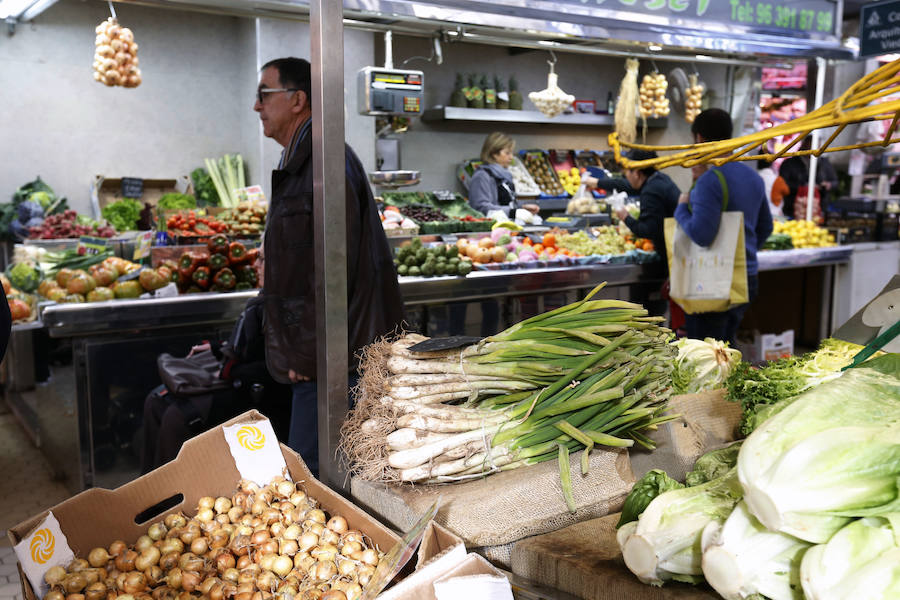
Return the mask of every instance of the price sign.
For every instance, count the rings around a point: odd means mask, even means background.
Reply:
[[[143,193],[143,179],[137,178],[123,177],[121,181],[121,193],[123,197],[137,199],[141,198]]]
[[[150,255],[152,243],[153,243],[154,235],[152,231],[148,231],[143,233],[136,238],[136,243],[133,255],[133,261],[138,262],[144,258],[148,257]]]
[[[261,205],[265,205],[267,202],[263,189],[258,185],[256,185],[234,190],[240,202]]]
[[[78,243],[77,252],[82,255],[94,255],[106,252],[109,248],[109,240],[106,238],[87,236],[81,236]]]

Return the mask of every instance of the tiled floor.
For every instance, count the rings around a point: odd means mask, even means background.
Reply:
[[[31,516],[49,508],[70,496],[69,492],[61,483],[52,480],[50,470],[42,453],[33,445],[16,418],[0,397],[0,473],[4,473],[4,480],[0,487],[0,600],[22,600],[21,589],[16,564],[16,558],[7,535],[7,529]]]

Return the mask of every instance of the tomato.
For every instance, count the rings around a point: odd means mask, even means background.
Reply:
[[[14,321],[26,319],[31,316],[31,308],[25,301],[18,299],[8,299],[8,304],[12,319]]]

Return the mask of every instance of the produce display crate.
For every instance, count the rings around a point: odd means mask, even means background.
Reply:
[[[543,192],[539,198],[569,198],[568,194],[564,191],[555,170],[552,165],[548,157],[548,153],[542,150],[536,149],[519,151],[519,155],[529,172]]]
[[[193,186],[189,175],[183,175],[173,179],[143,179],[143,191],[141,196],[138,200],[142,203],[147,203],[155,207],[160,197],[167,193],[174,193],[193,194]],[[111,202],[122,199],[122,179],[96,175],[91,185],[91,204],[94,219],[101,218],[101,209]]]
[[[186,514],[194,514],[199,498],[203,496],[231,496],[241,476],[224,433],[224,427],[236,425],[252,425],[266,418],[255,410],[251,410],[215,428],[186,441],[175,460],[114,490],[95,488],[89,489],[51,508],[69,547],[83,557],[94,547],[107,547],[116,538],[132,543],[147,530],[149,525],[168,513],[182,511]],[[400,540],[398,536],[359,507],[314,478],[298,454],[282,443],[279,448],[292,480],[301,482],[309,495],[316,499],[328,514],[340,514],[346,518],[350,527],[365,532],[385,553]],[[63,539],[50,544],[47,529],[40,528],[49,511],[45,511],[9,529],[8,536],[14,547],[24,540],[24,553],[34,555],[35,539],[41,547],[41,560],[49,566],[55,553],[65,553]],[[38,600],[36,594],[20,565],[23,595],[26,600]],[[264,429],[249,430],[255,444],[266,442],[257,435]],[[168,508],[160,508],[165,500]]]

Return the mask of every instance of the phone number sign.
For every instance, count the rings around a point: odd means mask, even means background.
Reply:
[[[793,0],[789,2],[772,2],[753,0],[559,0],[565,4],[612,9],[627,10],[644,14],[651,13],[660,15],[687,18],[696,18],[728,24],[737,24],[779,31],[780,33],[795,32],[833,34],[836,25],[835,18],[836,4],[830,0]]]

